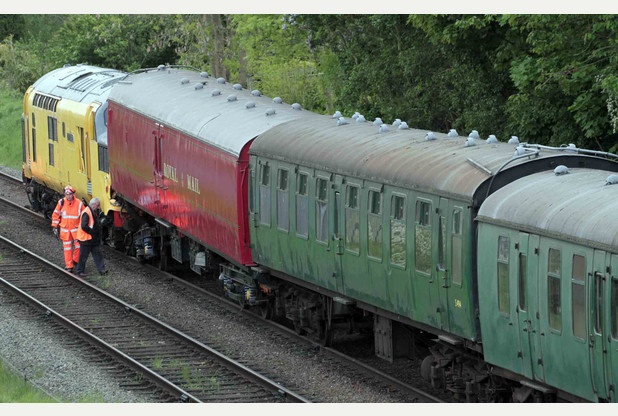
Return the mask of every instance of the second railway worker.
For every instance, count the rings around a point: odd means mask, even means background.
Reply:
[[[107,272],[105,268],[104,260],[100,246],[101,240],[101,226],[98,212],[100,205],[100,200],[95,197],[90,200],[89,204],[83,211],[81,218],[77,235],[81,247],[81,251],[79,261],[75,269],[75,273],[79,276],[85,276],[85,267],[88,257],[91,252],[96,267],[101,275],[105,275]]]

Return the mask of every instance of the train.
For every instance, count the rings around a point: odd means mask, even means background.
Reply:
[[[67,65],[42,76],[25,92],[23,117],[23,180],[32,208],[47,215],[68,183],[85,202],[96,195],[101,201],[105,243],[164,270],[185,270],[208,279],[217,279],[228,297],[270,319],[279,321],[327,346],[339,331],[362,331],[373,336],[375,355],[388,361],[425,352],[420,362],[420,374],[435,387],[450,391],[456,400],[472,402],[617,402],[618,362],[618,185],[618,155],[568,145],[556,147],[543,146],[515,137],[500,141],[494,135],[483,140],[475,130],[466,135],[410,128],[405,121],[367,121],[363,115],[319,114],[190,67],[167,65],[126,72],[86,65]]]

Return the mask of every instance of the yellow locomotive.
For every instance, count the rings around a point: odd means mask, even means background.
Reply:
[[[78,198],[88,201],[95,196],[101,200],[101,211],[106,212],[120,209],[114,205],[109,170],[107,146],[107,97],[112,87],[125,76],[124,72],[85,65],[65,66],[42,76],[25,92],[22,118],[23,176],[32,209],[50,217],[56,203],[61,196],[66,185],[74,186]]]

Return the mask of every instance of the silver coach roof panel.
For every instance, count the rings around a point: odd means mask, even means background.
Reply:
[[[618,252],[618,222],[615,217],[618,212],[618,184],[607,185],[607,180],[614,172],[573,168],[568,174],[556,175],[552,171],[533,174],[505,186],[487,198],[479,210],[478,221],[496,224],[537,234],[547,235],[564,240],[587,244],[608,251]]]
[[[515,146],[504,143],[488,143],[484,140],[476,140],[476,145],[470,145],[469,139],[461,136],[450,137],[446,134],[410,129],[401,130],[389,125],[387,132],[380,133],[380,127],[369,122],[359,123],[352,120],[348,124],[338,125],[337,120],[327,116],[321,116],[317,119],[300,120],[275,127],[257,138],[252,145],[249,153],[348,176],[385,183],[410,189],[416,189],[471,201],[476,189],[500,169],[504,163],[513,158]],[[529,159],[525,158],[511,162],[509,168],[520,165]],[[548,150],[540,155],[554,155]]]
[[[170,67],[162,67],[128,75],[126,79],[116,85],[109,98],[110,100],[150,118],[166,126],[182,132],[233,154],[238,155],[245,144],[256,136],[276,125],[293,119],[313,116],[309,111],[297,110],[286,104],[261,95],[256,91],[249,91],[240,87],[197,71]]]
[[[105,101],[113,85],[127,74],[117,70],[86,65],[76,65],[74,66],[66,66],[57,69],[46,74],[37,80],[33,85],[35,92],[52,96],[57,98],[66,99],[77,102],[89,103],[94,101],[103,102]]]

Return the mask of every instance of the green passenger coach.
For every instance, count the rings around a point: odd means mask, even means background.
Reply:
[[[614,224],[618,206],[618,185],[608,186],[612,172],[572,168],[568,174],[556,174],[551,171],[538,173],[511,183],[490,196],[481,207],[478,218],[479,248],[478,258],[479,300],[482,332],[494,335],[483,339],[485,360],[500,369],[509,370],[543,386],[549,385],[591,401],[616,401],[615,387],[618,382],[618,238]]]

